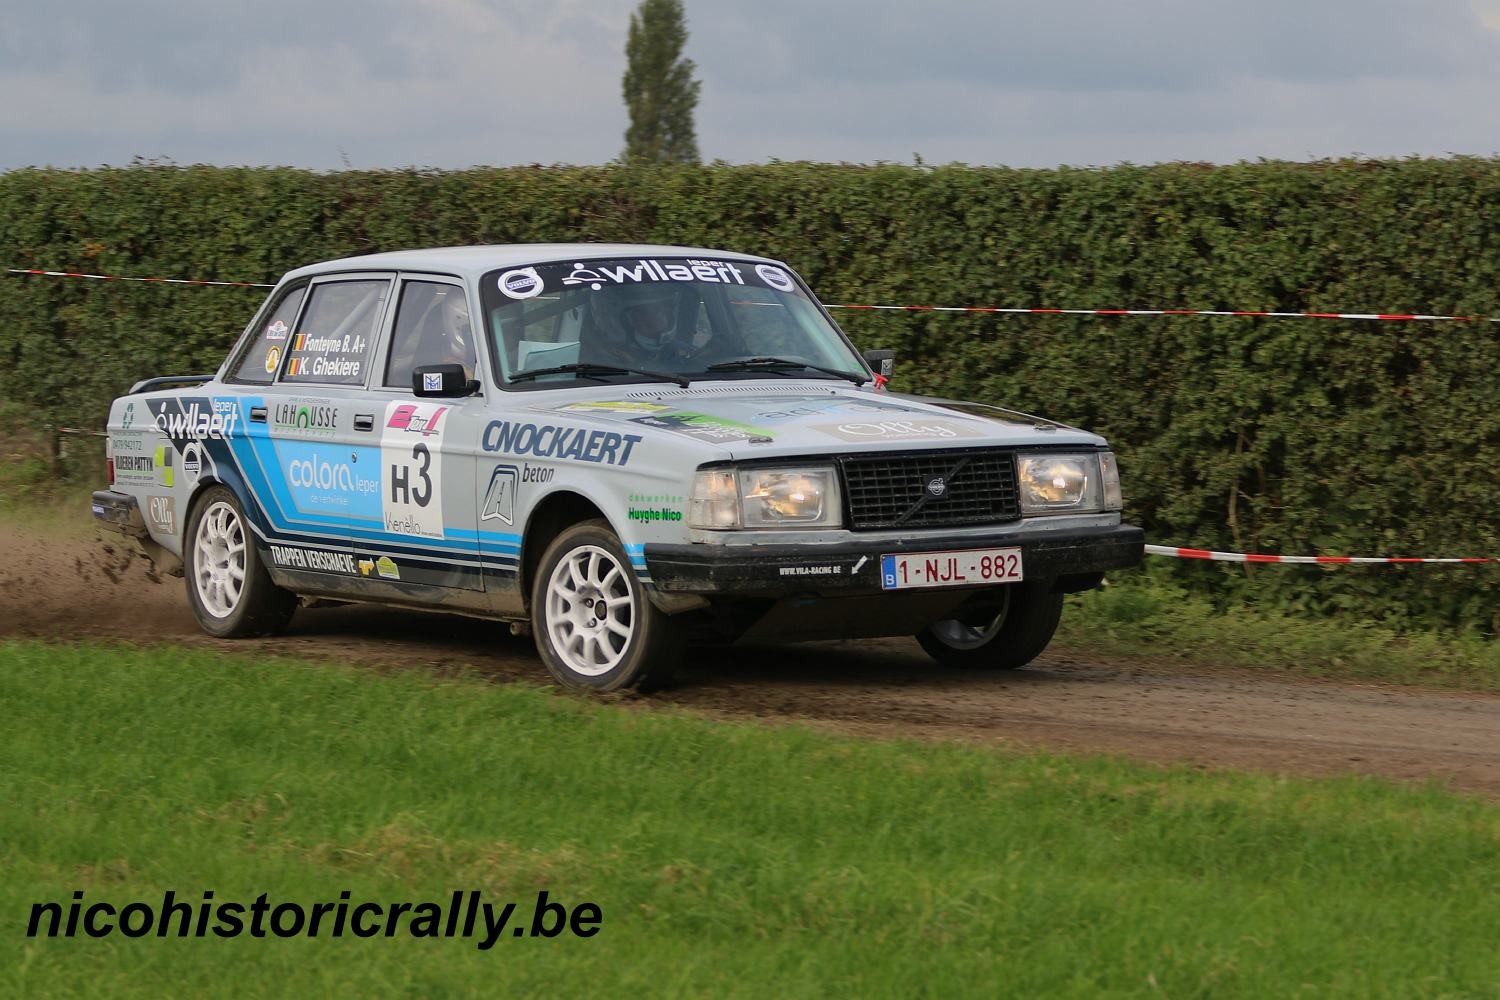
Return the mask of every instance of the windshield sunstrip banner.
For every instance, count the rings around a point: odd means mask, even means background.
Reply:
[[[493,279],[498,290],[509,299],[519,300],[584,287],[597,291],[609,286],[626,286],[656,283],[701,283],[764,288],[779,292],[801,294],[801,290],[791,273],[779,265],[707,258],[672,258],[639,257],[635,258],[616,258],[542,264],[496,272]]]

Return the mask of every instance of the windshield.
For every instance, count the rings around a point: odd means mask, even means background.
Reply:
[[[568,369],[522,378],[516,387],[567,381],[642,381],[654,373],[720,379],[868,377],[862,361],[791,273],[780,266],[714,259],[649,257],[571,261],[498,271],[486,275],[481,286],[488,335],[505,381],[550,369]],[[786,364],[732,364],[773,358]]]

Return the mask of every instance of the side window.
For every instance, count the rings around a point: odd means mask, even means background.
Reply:
[[[410,389],[412,371],[417,365],[438,364],[462,364],[469,378],[473,377],[476,364],[476,351],[464,289],[458,285],[426,281],[406,281],[402,286],[383,385]]]
[[[241,357],[230,377],[235,381],[257,384],[269,384],[273,379],[286,349],[291,326],[307,288],[303,286],[287,291]]]
[[[370,350],[375,339],[390,284],[386,279],[323,282],[312,287],[300,324],[288,343],[288,357],[281,380],[292,384],[313,383],[344,385],[363,385]]]

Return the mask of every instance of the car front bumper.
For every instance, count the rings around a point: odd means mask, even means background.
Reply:
[[[1059,531],[1025,531],[992,536],[924,534],[896,540],[774,545],[646,544],[644,554],[654,587],[663,592],[720,596],[775,597],[810,593],[840,595],[883,593],[880,575],[881,557],[888,554],[949,552],[996,548],[1021,548],[1024,579],[1031,581],[1055,580],[1065,589],[1088,589],[1104,571],[1138,566],[1144,555],[1144,533],[1138,526],[1122,525]]]

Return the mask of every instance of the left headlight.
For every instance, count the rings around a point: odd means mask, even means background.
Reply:
[[[693,528],[813,528],[836,527],[841,523],[841,499],[836,473],[831,467],[788,467],[730,470],[718,469],[700,470],[695,476],[687,523]]]
[[[1056,513],[1086,513],[1120,509],[1120,486],[1113,453],[1019,455],[1017,462],[1018,483],[1022,513],[1029,515]]]

